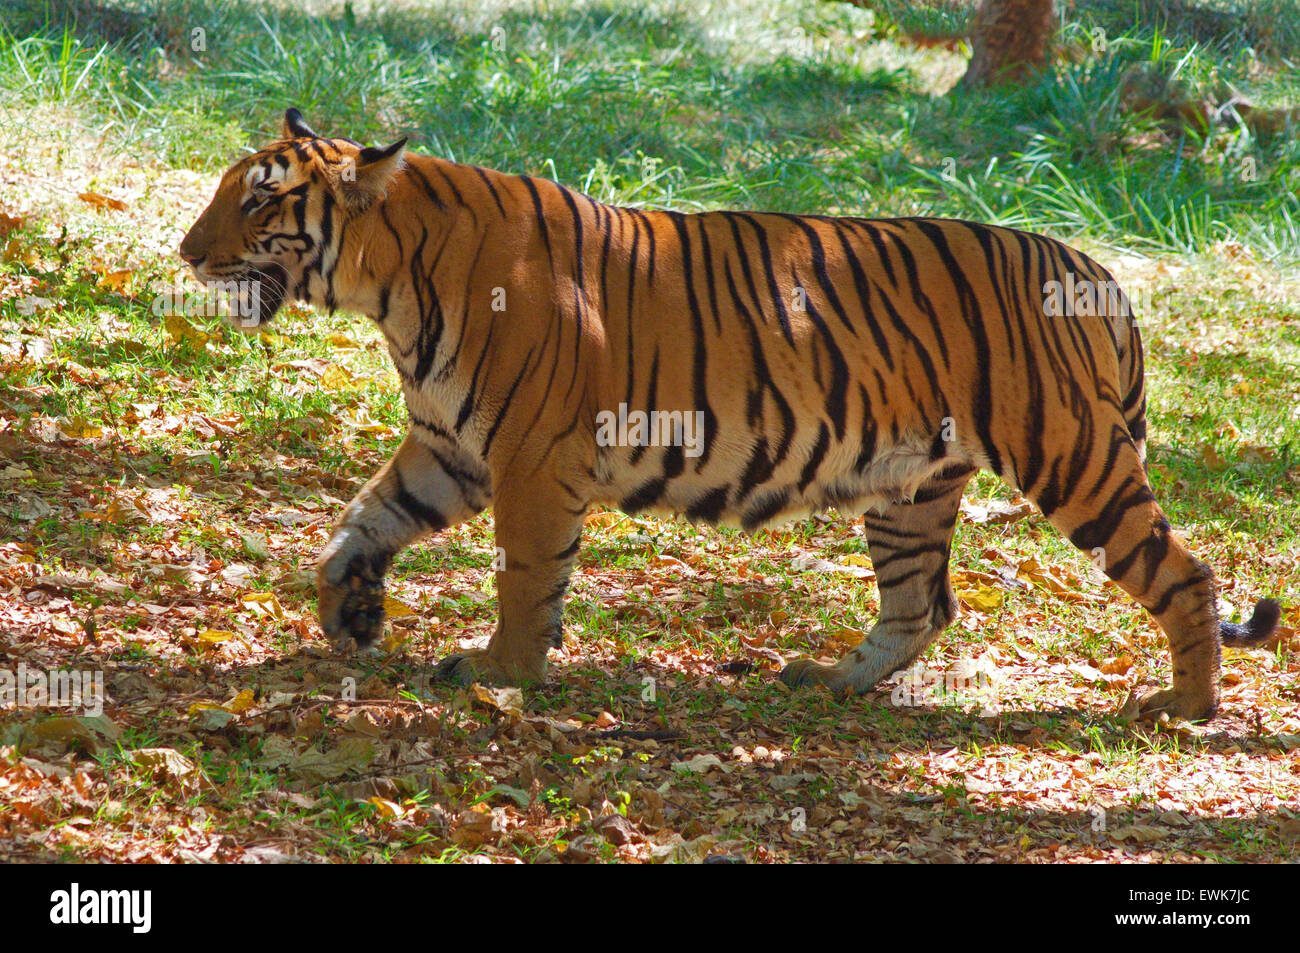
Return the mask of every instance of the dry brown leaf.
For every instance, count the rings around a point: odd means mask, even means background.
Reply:
[[[77,195],[80,200],[100,209],[110,209],[116,211],[124,211],[128,208],[125,202],[94,192],[82,192]]]

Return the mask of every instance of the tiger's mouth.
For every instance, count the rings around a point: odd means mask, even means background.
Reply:
[[[258,327],[272,320],[285,302],[287,295],[288,274],[284,268],[275,264],[249,265],[238,280],[237,289],[232,298],[234,309],[233,318],[241,328],[249,329]]]

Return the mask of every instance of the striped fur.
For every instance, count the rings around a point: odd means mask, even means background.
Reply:
[[[1145,710],[1205,719],[1217,712],[1220,643],[1257,644],[1273,633],[1279,606],[1265,599],[1244,627],[1219,623],[1211,571],[1186,551],[1155,502],[1144,471],[1145,402],[1141,337],[1123,307],[1070,316],[1047,314],[1044,291],[1053,282],[1114,287],[1104,267],[1057,241],[1014,230],[953,220],[836,218],[736,212],[685,214],[610,207],[550,181],[492,171],[316,135],[290,110],[282,140],[233,166],[180,249],[202,279],[250,277],[273,282],[264,322],[287,297],[369,315],[383,331],[405,391],[411,429],[398,451],[351,503],[319,563],[320,622],[336,643],[371,643],[381,631],[384,573],[395,554],[418,539],[493,507],[499,552],[499,626],[486,649],[451,656],[439,670],[461,680],[529,681],[544,677],[547,647],[560,643],[562,604],[587,511],[594,503],[755,529],[828,508],[862,514],[881,593],[880,619],[865,639],[834,666],[798,661],[781,674],[788,683],[865,691],[915,658],[951,620],[957,607],[948,580],[949,551],[963,488],[977,468],[988,469],[1032,499],[1050,521],[1159,621],[1172,647],[1174,688],[1147,699]],[[697,440],[613,442],[600,422],[622,411],[661,411],[700,422]]]

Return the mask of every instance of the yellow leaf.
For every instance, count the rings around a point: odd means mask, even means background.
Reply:
[[[974,589],[957,591],[958,597],[970,607],[983,612],[989,612],[1001,606],[1003,601],[1003,593],[999,590],[984,586],[980,586]]]
[[[871,561],[868,556],[860,553],[854,553],[844,556],[839,560],[842,564],[847,565],[863,567],[867,567],[871,566]]]
[[[187,713],[191,716],[205,710],[222,711],[232,714],[239,714],[252,707],[254,700],[254,694],[252,690],[246,689],[238,693],[235,697],[223,704],[218,704],[203,702],[198,702],[190,705]]]
[[[19,236],[10,236],[5,243],[0,258],[5,261],[18,261],[33,268],[42,266],[42,261],[34,245],[28,245],[21,241]]]
[[[1045,578],[1046,572],[1040,564],[1032,556],[1020,562],[1017,566],[1017,573],[1018,577],[1030,582],[1045,585]]]
[[[347,335],[335,332],[329,335],[328,340],[331,345],[337,348],[346,349],[354,349],[359,348],[359,344]]]
[[[512,687],[490,687],[475,683],[472,687],[475,697],[481,702],[506,714],[522,717],[523,713],[522,705],[523,701],[522,691],[518,688]]]
[[[102,437],[104,432],[99,426],[92,424],[83,417],[78,416],[69,419],[59,426],[60,431],[67,437],[75,439],[92,439]]]
[[[277,619],[283,618],[284,611],[274,593],[250,593],[242,596],[240,602],[244,607],[260,617],[269,617]]]
[[[99,280],[99,285],[120,293],[125,294],[134,274],[134,270],[116,270],[104,273]]]
[[[322,373],[320,377],[320,387],[326,391],[335,391],[350,387],[353,382],[353,375],[345,368],[336,364],[330,364]]]
[[[237,714],[244,712],[254,704],[254,692],[250,689],[246,689],[241,691],[232,699],[223,706],[225,710]]]
[[[359,431],[372,433],[384,436],[390,436],[394,434],[394,429],[384,423],[372,421],[364,411],[360,411],[354,416],[346,416],[341,418],[341,422],[347,426]]]
[[[866,637],[866,632],[855,628],[847,627],[842,627],[835,632],[832,637],[835,641],[847,647],[854,647]]]
[[[366,802],[376,807],[380,816],[388,818],[396,818],[400,817],[402,812],[400,807],[396,803],[382,798],[378,796],[374,796]]]
[[[211,336],[206,333],[195,328],[181,314],[168,313],[163,316],[164,329],[172,342],[176,344],[187,343],[201,345],[207,342]]]
[[[416,609],[390,595],[385,595],[383,607],[385,615],[391,618],[398,618],[414,616],[418,614]]]

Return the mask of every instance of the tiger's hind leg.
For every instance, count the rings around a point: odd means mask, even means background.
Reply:
[[[1096,478],[1067,481],[1068,490],[1053,482],[1027,492],[1043,509],[1049,520],[1123,589],[1152,614],[1167,637],[1172,657],[1173,688],[1151,694],[1140,703],[1143,717],[1165,712],[1191,720],[1213,719],[1219,705],[1220,644],[1255,645],[1271,636],[1280,612],[1277,602],[1263,599],[1246,625],[1221,624],[1217,613],[1213,573],[1207,565],[1193,557],[1174,533],[1152,494],[1138,450],[1117,421],[1108,438],[1113,445],[1094,449],[1094,459],[1109,459],[1108,466],[1098,471]]]
[[[788,685],[824,684],[833,691],[866,692],[884,678],[908,666],[954,618],[957,606],[948,575],[949,558],[962,492],[975,469],[963,466],[943,470],[920,488],[911,503],[891,503],[882,515],[868,513],[864,518],[865,533],[880,593],[880,618],[863,640],[834,665],[828,666],[806,659],[797,660],[786,667],[779,677]]]

